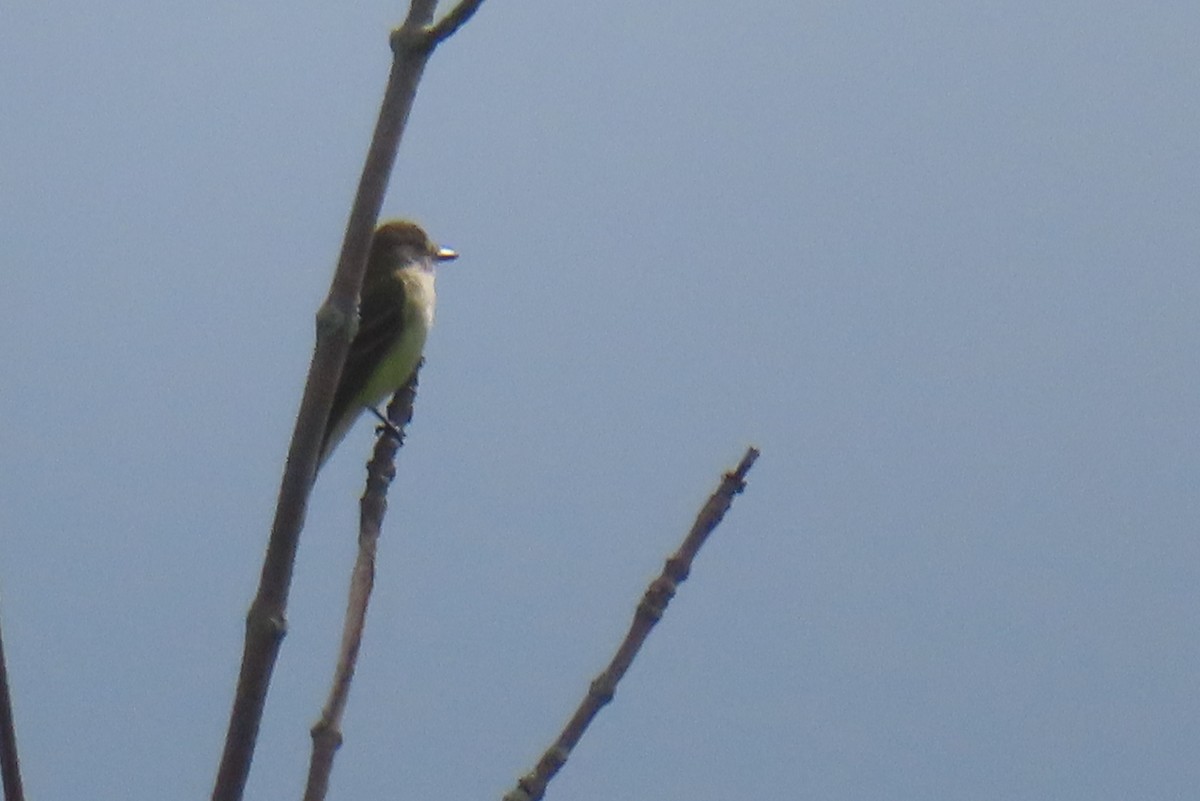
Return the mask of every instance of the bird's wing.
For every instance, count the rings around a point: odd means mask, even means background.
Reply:
[[[404,324],[405,297],[402,282],[396,282],[393,291],[375,294],[363,300],[360,310],[360,325],[355,337],[352,341],[335,395],[326,427],[322,447],[323,457],[328,455],[328,449],[339,441],[361,410],[363,401],[361,394],[384,358],[399,338]]]

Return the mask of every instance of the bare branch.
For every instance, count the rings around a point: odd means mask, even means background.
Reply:
[[[356,324],[356,310],[370,242],[421,75],[433,48],[427,31],[436,7],[436,0],[412,0],[406,22],[391,35],[393,61],[377,122],[346,229],[338,265],[327,297],[317,314],[316,344],[288,455],[257,594],[248,612],[242,660],[226,741],[213,792],[213,801],[239,801],[243,795],[274,664],[286,630],[286,608],[299,538],[317,465],[322,433]]]
[[[23,801],[24,797],[17,749],[14,718],[2,636],[0,636],[0,774],[2,778],[5,801]]]
[[[687,577],[696,554],[731,506],[733,498],[744,490],[746,474],[760,454],[756,448],[750,447],[734,470],[724,474],[721,484],[704,505],[690,531],[679,548],[667,561],[661,574],[650,584],[637,608],[629,631],[605,670],[592,681],[586,695],[554,744],[542,755],[533,771],[520,778],[516,787],[504,796],[504,801],[539,801],[544,795],[546,786],[561,768],[600,709],[612,700],[617,685],[626,672],[654,626],[661,617],[677,588]]]
[[[394,456],[403,443],[404,431],[412,416],[420,368],[419,364],[410,379],[393,397],[387,409],[390,429],[382,427],[368,466],[367,486],[360,503],[360,523],[357,558],[352,573],[339,655],[329,695],[318,722],[311,729],[313,747],[304,801],[322,801],[326,796],[335,753],[342,743],[341,723],[355,670],[365,624],[367,608],[374,581],[376,549],[387,507],[387,491],[395,475]]]

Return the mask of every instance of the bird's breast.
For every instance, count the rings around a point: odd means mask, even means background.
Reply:
[[[400,276],[405,288],[405,316],[427,329],[433,325],[436,304],[435,277],[433,272],[420,269],[408,269],[401,271]]]

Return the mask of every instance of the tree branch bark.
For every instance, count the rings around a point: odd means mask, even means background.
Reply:
[[[735,496],[744,490],[746,474],[759,456],[758,448],[750,447],[734,470],[725,473],[722,482],[700,511],[694,524],[678,550],[667,560],[660,576],[651,582],[637,608],[629,630],[607,667],[590,684],[586,695],[553,745],[545,751],[533,770],[518,780],[517,786],[505,795],[503,801],[541,801],[549,782],[563,766],[596,715],[613,698],[617,685],[628,669],[681,583],[686,580],[698,551],[729,509]]]
[[[310,731],[313,743],[304,801],[322,801],[326,796],[334,758],[343,741],[341,724],[357,662],[369,600],[373,588],[377,545],[387,507],[387,492],[396,472],[394,462],[396,453],[403,443],[404,432],[412,417],[420,367],[403,387],[396,392],[387,409],[387,417],[393,429],[383,431],[377,440],[368,468],[367,485],[360,504],[359,548],[352,574],[340,649],[329,695],[320,717]]]

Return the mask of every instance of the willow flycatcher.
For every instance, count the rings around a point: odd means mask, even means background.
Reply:
[[[435,299],[435,264],[457,258],[457,252],[435,245],[418,225],[405,219],[382,223],[374,233],[362,286],[357,333],[351,343],[325,429],[319,464],[323,464],[366,408],[375,407],[406,383],[419,363],[428,333],[434,319]]]

